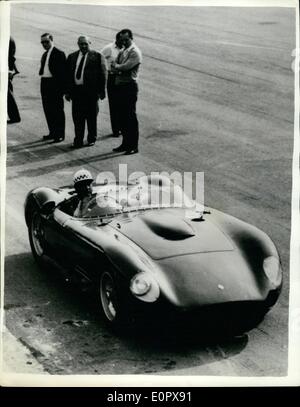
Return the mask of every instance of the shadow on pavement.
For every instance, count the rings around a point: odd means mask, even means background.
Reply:
[[[111,133],[100,137],[101,140],[112,139],[118,140],[122,140],[122,136],[115,137],[112,133]]]
[[[20,143],[16,145],[9,145],[9,143],[8,142],[7,148],[7,152],[10,153],[16,153],[20,151],[22,151],[27,148],[31,148],[38,147],[42,146],[45,142],[41,140],[35,140],[37,141],[22,143]]]
[[[7,180],[12,180],[21,176],[33,177],[40,176],[61,170],[69,169],[73,167],[76,168],[82,163],[89,164],[102,161],[121,155],[114,152],[108,152],[106,153],[98,154],[94,156],[79,156],[72,160],[48,165],[43,165],[43,167],[36,168],[30,169],[23,169],[19,171],[13,176],[7,176]],[[64,149],[53,148],[53,155],[57,155],[59,150],[59,154],[71,152],[70,154],[74,151],[69,148],[68,147]],[[88,147],[75,151],[92,151]],[[36,161],[40,161],[44,158],[40,157],[36,157]],[[23,163],[14,162],[12,165],[19,165]],[[33,161],[32,158],[30,155],[30,161]],[[10,166],[9,162],[7,166]]]
[[[57,148],[58,144],[53,144],[48,142],[28,147],[24,147],[24,149],[13,152],[8,151],[7,162],[7,167],[11,167],[23,165],[28,164],[29,161],[31,163],[43,161],[56,157],[60,154],[63,154],[67,152],[67,150],[61,148]],[[34,149],[34,151],[30,150]]]

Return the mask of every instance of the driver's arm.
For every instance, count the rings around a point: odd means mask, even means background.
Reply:
[[[79,201],[74,211],[73,216],[76,217],[81,217],[81,207],[82,201]]]

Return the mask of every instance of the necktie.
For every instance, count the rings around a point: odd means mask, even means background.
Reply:
[[[39,73],[39,75],[43,75],[44,73],[44,69],[45,65],[48,52],[47,50],[43,55],[42,57],[41,66]]]
[[[82,72],[84,61],[85,56],[83,55],[82,55],[78,68],[76,74],[76,79],[79,80],[81,78]]]
[[[123,58],[124,50],[121,50],[118,54],[116,59],[116,63],[120,64],[121,63]]]

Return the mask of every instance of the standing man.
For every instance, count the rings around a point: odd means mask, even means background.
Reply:
[[[53,140],[53,142],[60,142],[64,140],[65,136],[65,123],[64,102],[63,97],[65,85],[66,73],[66,58],[65,54],[54,46],[53,37],[50,33],[46,33],[41,36],[41,43],[45,51],[41,59],[41,64],[39,72],[41,79],[41,94],[43,107],[47,123],[49,130],[49,134],[43,137],[43,140]]]
[[[97,136],[97,116],[99,111],[98,100],[103,100],[105,97],[105,92],[107,72],[104,57],[99,53],[90,49],[91,42],[87,36],[79,36],[78,43],[79,50],[69,55],[67,59],[67,77],[68,75],[66,98],[68,101],[72,100],[72,114],[75,130],[75,139],[72,148],[81,148],[83,144],[85,128],[85,122],[87,122],[88,133],[87,138],[88,146],[94,146]]]
[[[116,74],[116,79],[115,83],[118,96],[118,107],[123,138],[122,144],[118,147],[113,149],[113,151],[120,152],[125,151],[126,155],[138,153],[139,126],[136,111],[136,105],[138,93],[138,85],[137,83],[139,67],[142,61],[142,53],[133,41],[133,36],[131,30],[127,29],[120,30],[120,35],[124,48],[119,54],[115,63],[112,63],[112,68]]]
[[[118,96],[115,83],[116,78],[116,74],[112,69],[111,64],[116,61],[119,53],[123,49],[123,44],[121,40],[121,36],[120,32],[116,34],[115,41],[111,43],[106,46],[101,50],[101,54],[105,57],[107,65],[108,72],[107,87],[107,92],[109,104],[110,117],[111,123],[112,132],[112,136],[117,137],[121,134],[120,121],[118,115],[118,103],[117,105]]]
[[[7,105],[7,112],[9,119],[6,124],[11,124],[20,122],[21,120],[17,104],[14,97],[13,90],[13,85],[12,83],[14,75],[18,74],[19,72],[17,68],[15,63],[16,59],[15,57],[16,49],[16,45],[14,39],[10,37],[9,45],[8,64],[9,73],[8,74],[8,82]]]

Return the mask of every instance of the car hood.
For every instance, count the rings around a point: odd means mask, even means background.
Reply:
[[[160,211],[153,211],[140,215],[129,218],[123,221],[113,222],[110,225],[131,240],[145,251],[152,259],[156,260],[171,257],[197,253],[228,251],[234,250],[231,240],[214,224],[208,220],[200,221],[192,221],[184,218],[184,211],[164,209]]]
[[[227,251],[227,252],[192,254],[190,255],[164,259],[157,261],[158,267],[155,276],[165,297],[175,305],[188,308],[221,303],[247,301],[261,301],[265,299],[270,289],[270,285],[263,275],[259,267],[254,270],[244,257],[240,255],[238,251]]]

